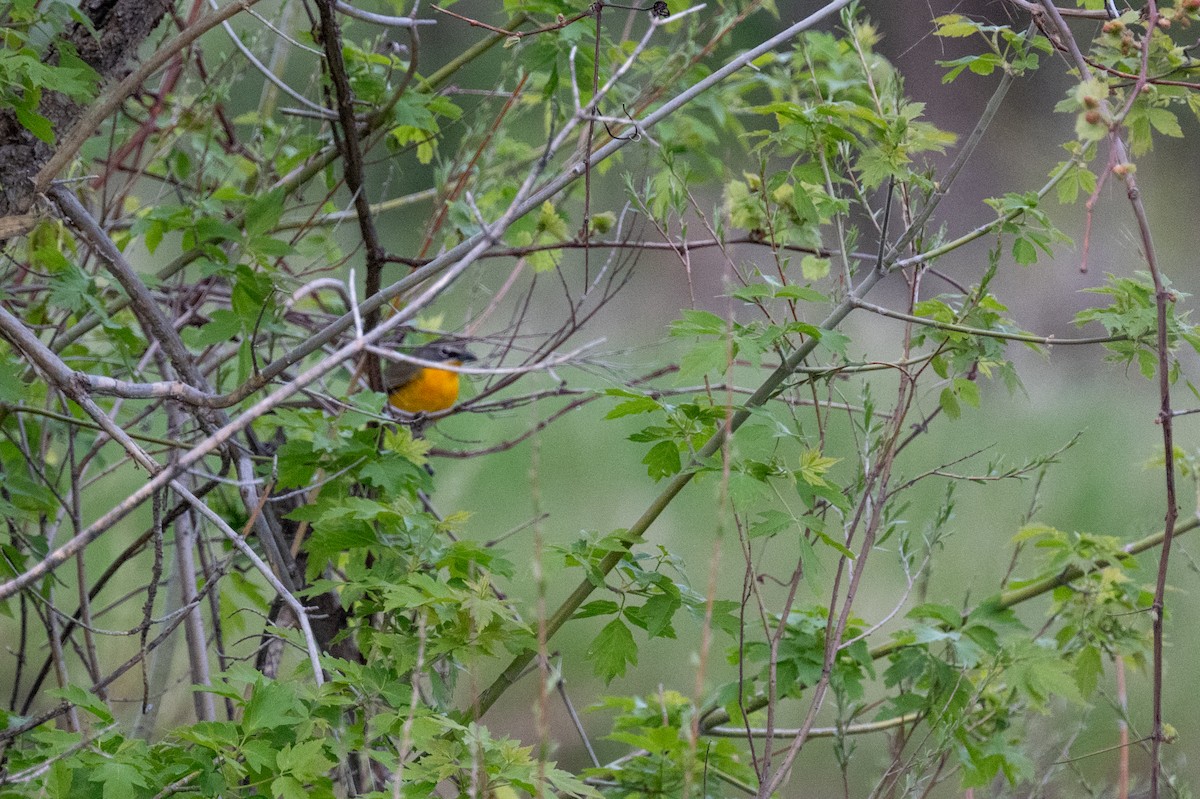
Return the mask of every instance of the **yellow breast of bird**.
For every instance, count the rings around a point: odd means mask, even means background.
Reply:
[[[459,375],[455,372],[439,369],[426,368],[409,382],[393,391],[389,396],[390,404],[409,413],[432,412],[444,410],[452,406],[457,400],[459,389]]]

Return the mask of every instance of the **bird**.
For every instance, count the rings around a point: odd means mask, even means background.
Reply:
[[[406,361],[393,361],[386,368],[384,374],[384,385],[391,407],[410,414],[432,413],[448,409],[457,402],[460,386],[459,374],[455,371],[440,369]],[[448,338],[439,338],[414,350],[411,354],[414,359],[457,367],[477,359],[462,342]]]

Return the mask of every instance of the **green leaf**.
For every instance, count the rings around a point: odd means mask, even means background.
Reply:
[[[289,773],[303,781],[310,781],[320,776],[335,764],[325,753],[323,739],[308,739],[283,748],[277,753],[276,762],[282,772]]]
[[[432,445],[427,439],[415,437],[409,427],[403,425],[391,430],[386,431],[384,438],[384,445],[387,449],[396,453],[417,466],[424,467],[428,459],[427,457]],[[383,402],[374,403],[374,407],[379,407]],[[421,481],[426,482],[424,476]]]
[[[817,257],[812,255],[806,255],[802,258],[801,265],[802,273],[805,279],[815,281],[825,278],[830,273],[830,259]]]
[[[1039,655],[1022,660],[1013,666],[1010,671],[1014,683],[1022,687],[1037,706],[1043,706],[1053,698],[1063,698],[1076,705],[1084,705],[1085,701],[1072,674],[1064,668],[1062,660],[1051,653],[1039,653]]]
[[[964,38],[980,32],[980,24],[960,14],[948,14],[932,19],[936,27],[936,36],[948,38]]]
[[[774,291],[774,296],[783,299],[789,299],[807,302],[824,302],[828,301],[828,297],[822,293],[810,287],[792,284],[792,285],[781,286]]]
[[[771,496],[770,488],[762,478],[740,471],[736,471],[730,474],[728,481],[728,488],[729,496],[735,507],[741,510],[750,511],[762,506]]]
[[[980,404],[979,386],[975,381],[964,378],[954,378],[954,390],[958,399],[972,407],[978,408]]]
[[[547,200],[540,207],[536,223],[537,232],[548,234],[550,238],[556,241],[564,241],[570,238],[570,233],[566,221],[558,212],[554,204]]]
[[[1137,359],[1140,373],[1147,379],[1153,379],[1157,372],[1158,366],[1158,359],[1157,354],[1148,349],[1140,349],[1137,353]]]
[[[730,346],[726,341],[719,339],[699,342],[685,353],[680,362],[680,374],[684,377],[698,377],[715,373],[719,374],[725,372],[730,360]],[[732,354],[736,357],[738,347],[734,346]]]
[[[612,212],[602,212],[591,216],[589,223],[590,229],[594,234],[603,235],[611,231],[616,224],[617,220],[616,214]]]
[[[626,416],[651,412],[659,410],[663,407],[659,401],[650,397],[638,397],[620,403],[614,407],[605,415],[604,419],[614,419]]]
[[[962,612],[958,609],[949,605],[933,603],[924,603],[913,608],[906,614],[909,618],[922,620],[929,619],[936,620],[950,629],[958,629],[962,623]]]
[[[750,283],[731,292],[729,296],[748,302],[754,302],[758,300],[775,296],[773,287],[764,283]]]
[[[961,410],[952,388],[946,387],[941,392],[939,396],[939,404],[942,409],[950,419],[957,420],[961,415]]]
[[[264,678],[255,685],[252,696],[245,706],[242,723],[244,729],[248,732],[257,730],[270,729],[292,725],[306,718],[307,714],[296,699],[293,689],[282,683],[269,681]]]
[[[1015,261],[1022,266],[1027,266],[1036,263],[1037,259],[1037,252],[1035,247],[1029,239],[1024,237],[1017,237],[1014,241],[1012,247],[1012,254]]]
[[[6,356],[0,354],[0,403],[14,405],[19,404],[26,400],[27,386],[22,382],[21,377],[23,371],[20,365]]]
[[[620,607],[617,603],[610,600],[595,600],[585,604],[577,610],[573,617],[578,619],[606,615],[613,615],[620,612]]]
[[[1003,57],[996,53],[983,53],[974,55],[966,56],[951,60],[937,61],[937,65],[949,68],[948,73],[942,77],[942,84],[950,83],[966,70],[970,70],[974,74],[984,76],[991,75],[995,70],[1003,68],[1006,63]]]
[[[793,520],[790,515],[779,510],[769,509],[760,512],[757,519],[748,526],[747,533],[749,538],[765,537],[773,535],[792,526]]]
[[[227,342],[237,337],[242,331],[242,321],[234,311],[227,309],[216,309],[209,314],[209,321],[198,330],[194,328],[186,328],[183,332],[185,340],[190,347],[199,348],[222,342]]]
[[[1100,649],[1094,646],[1086,646],[1075,657],[1074,679],[1079,691],[1080,696],[1086,699],[1094,694],[1104,671]]]
[[[57,696],[91,713],[104,724],[113,724],[114,718],[107,706],[99,697],[77,685],[72,683],[61,689],[54,689],[48,692],[52,696]]]
[[[727,332],[729,325],[722,317],[707,311],[690,309],[686,309],[682,312],[681,319],[671,322],[671,334],[675,336],[708,335],[723,335]]]
[[[1085,167],[1078,164],[1067,166],[1065,162],[1061,162],[1056,166],[1055,173],[1065,168],[1066,171],[1056,187],[1057,200],[1062,204],[1072,204],[1077,201],[1080,194],[1090,195],[1096,189],[1096,175]]]
[[[381,452],[376,459],[359,469],[358,474],[364,484],[375,486],[383,490],[385,496],[393,497],[399,495],[408,489],[416,487],[425,487],[427,482],[427,474],[421,466],[408,457],[393,452]]]
[[[289,775],[285,775],[276,778],[271,783],[271,794],[279,799],[311,799],[311,793],[307,790],[305,783]]]
[[[648,475],[656,481],[675,474],[681,470],[682,466],[680,454],[678,447],[673,441],[660,441],[649,450],[642,460],[647,467]]]
[[[267,738],[252,738],[239,745],[240,754],[245,760],[249,767],[257,771],[266,771],[274,767],[277,748],[274,742]]]
[[[630,630],[620,619],[615,619],[604,627],[588,648],[587,657],[593,664],[594,673],[609,682],[616,677],[624,676],[628,665],[637,665],[637,646]]]
[[[1183,132],[1176,116],[1172,111],[1164,108],[1152,108],[1149,114],[1151,124],[1155,130],[1164,135],[1175,138],[1179,138],[1183,137]]]
[[[841,459],[824,457],[818,449],[807,449],[801,456],[799,469],[797,474],[805,483],[815,487],[823,487],[828,485],[823,476]]]
[[[856,556],[853,552],[841,542],[834,539],[826,533],[815,528],[810,528],[820,542],[832,548],[842,556],[850,560],[854,560]]]
[[[656,595],[649,598],[643,606],[643,614],[647,634],[651,637],[658,637],[670,628],[672,618],[677,610],[683,605],[679,592],[675,591]]]
[[[32,109],[21,105],[14,105],[13,109],[20,124],[36,137],[50,146],[56,142],[51,121],[46,117]]]
[[[244,219],[244,229],[249,237],[255,236],[266,233],[275,228],[283,214],[285,193],[281,188],[258,197],[246,208]]]
[[[117,761],[99,761],[87,776],[89,782],[98,783],[103,786],[101,796],[105,799],[129,799],[132,786],[146,788],[149,784],[141,771],[130,764]]]

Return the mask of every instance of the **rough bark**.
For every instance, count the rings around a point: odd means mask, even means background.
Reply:
[[[94,36],[81,24],[68,25],[62,38],[74,46],[80,57],[99,74],[103,83],[120,76],[121,72],[172,5],[171,0],[83,0],[79,10],[89,18],[98,35]],[[20,125],[11,110],[0,111],[0,217],[28,212],[35,200],[32,178],[53,153],[53,146],[39,140]],[[45,92],[38,111],[51,121],[57,139],[61,139],[77,122],[86,107],[57,92]],[[49,60],[57,60],[53,52]]]

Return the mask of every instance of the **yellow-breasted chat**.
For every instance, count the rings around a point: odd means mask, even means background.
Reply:
[[[385,390],[389,397],[390,406],[411,414],[438,412],[452,407],[458,399],[461,378],[457,372],[405,361],[392,361],[386,368],[383,375]],[[443,337],[420,347],[411,353],[412,357],[423,361],[451,366],[458,366],[477,359],[462,342]]]

